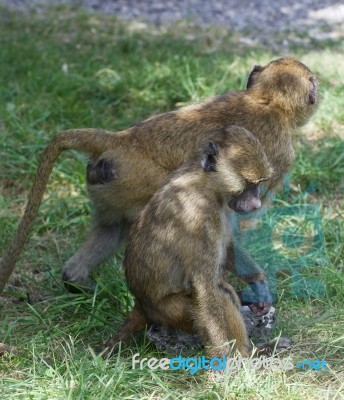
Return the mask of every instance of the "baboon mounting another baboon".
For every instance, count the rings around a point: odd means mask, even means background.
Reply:
[[[0,292],[2,291],[16,263],[38,211],[50,173],[59,154],[68,149],[78,150],[88,154],[87,183],[89,194],[94,206],[94,217],[92,229],[81,247],[63,266],[63,278],[71,289],[75,286],[92,287],[91,273],[102,261],[115,252],[119,245],[123,241],[134,218],[155,193],[169,173],[175,170],[197,152],[205,136],[211,131],[231,125],[241,126],[250,131],[260,140],[274,170],[274,175],[265,185],[264,205],[278,189],[284,176],[290,169],[294,159],[294,153],[291,136],[295,128],[303,125],[314,111],[317,104],[317,79],[306,66],[294,58],[286,57],[272,61],[265,66],[255,66],[249,76],[246,90],[229,92],[177,110],[154,116],[116,133],[94,129],[74,129],[62,132],[53,138],[43,153],[28,200],[25,212],[14,238],[3,255],[0,266]],[[245,276],[239,275],[257,289],[257,300],[249,306],[259,315],[268,311],[271,299],[264,273],[254,260],[241,248],[237,246],[235,255],[244,265],[243,270],[248,272]],[[261,290],[262,284],[267,290]]]

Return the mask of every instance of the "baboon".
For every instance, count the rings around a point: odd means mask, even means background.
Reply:
[[[113,348],[120,341],[128,341],[133,334],[144,329],[147,324],[154,324],[198,333],[207,352],[212,357],[220,357],[229,353],[229,340],[236,339],[236,347],[243,356],[249,356],[250,346],[243,318],[240,312],[240,301],[235,291],[225,278],[226,268],[233,260],[228,250],[232,245],[232,236],[229,217],[231,210],[252,211],[260,208],[259,184],[272,178],[273,170],[259,141],[253,134],[241,127],[230,126],[210,135],[206,140],[200,155],[185,163],[167,178],[167,182],[162,186],[139,214],[130,231],[124,257],[125,272],[128,285],[135,297],[135,307],[128,319],[116,335],[108,340],[105,346],[105,355],[111,354]]]
[[[275,172],[274,177],[266,183],[262,200],[265,205],[278,188],[284,176],[291,167],[294,157],[291,135],[295,128],[304,124],[315,109],[317,102],[317,79],[306,66],[294,58],[286,57],[271,62],[264,67],[255,66],[249,76],[246,90],[229,92],[180,109],[151,117],[115,134],[94,129],[76,129],[63,132],[56,136],[44,151],[28,200],[25,212],[16,234],[3,257],[0,266],[0,294],[9,277],[27,237],[39,207],[49,175],[56,159],[61,152],[68,149],[79,150],[88,153],[90,159],[87,168],[87,183],[89,194],[95,209],[93,227],[82,246],[63,266],[63,278],[72,291],[74,285],[85,287],[92,286],[91,272],[107,257],[113,254],[127,234],[128,228],[138,211],[143,208],[159,187],[167,175],[185,162],[197,151],[205,136],[211,131],[230,125],[242,126],[255,134],[262,144]],[[264,272],[238,245],[234,254],[239,261],[235,272],[246,271],[240,276],[257,292],[257,300],[249,306],[260,316],[268,311],[271,300]]]

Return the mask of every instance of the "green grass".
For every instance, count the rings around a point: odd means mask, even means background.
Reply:
[[[326,251],[323,262],[311,257],[305,277],[319,280],[326,287],[322,296],[293,297],[290,274],[282,272],[277,280],[277,304],[279,323],[274,333],[292,336],[296,343],[290,354],[295,362],[307,359],[326,359],[331,367],[330,372],[308,371],[252,371],[243,369],[215,383],[204,372],[192,376],[184,372],[131,370],[131,355],[138,352],[143,357],[164,357],[142,337],[110,360],[104,362],[92,351],[116,330],[132,306],[132,298],[126,287],[121,266],[121,253],[107,263],[97,278],[97,291],[93,294],[68,295],[60,280],[61,266],[81,242],[90,221],[91,210],[85,191],[85,157],[75,152],[66,153],[57,162],[30,239],[11,279],[11,286],[0,299],[1,311],[0,340],[17,347],[23,352],[20,356],[8,355],[0,358],[0,395],[1,399],[233,399],[343,399],[344,317],[343,307],[344,293],[343,265],[344,261],[344,156],[343,46],[339,43],[313,43],[309,48],[293,48],[293,52],[320,77],[322,102],[317,113],[295,139],[297,157],[289,188],[280,194],[275,207],[318,203]],[[5,249],[18,224],[41,152],[53,135],[62,129],[77,127],[95,127],[118,130],[153,114],[173,109],[177,106],[231,89],[242,89],[251,66],[281,56],[263,48],[250,48],[238,45],[237,38],[218,30],[196,30],[183,23],[168,29],[135,32],[135,27],[110,18],[78,13],[59,8],[46,17],[14,15],[3,10],[0,17],[0,247]]]

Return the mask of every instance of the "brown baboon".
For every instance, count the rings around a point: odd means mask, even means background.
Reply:
[[[168,177],[166,183],[156,193],[140,213],[130,231],[124,258],[125,271],[128,285],[135,297],[135,308],[118,333],[106,343],[105,355],[111,353],[114,346],[120,341],[127,341],[132,335],[151,323],[198,333],[209,356],[216,357],[227,355],[230,349],[227,342],[235,338],[237,348],[243,356],[249,356],[250,346],[244,322],[240,310],[240,300],[232,287],[225,279],[226,267],[233,261],[227,250],[232,246],[232,235],[229,220],[230,209],[246,211],[260,209],[259,184],[271,178],[273,171],[259,141],[253,134],[240,127],[230,126],[225,129],[214,133],[207,138],[200,155],[186,163]]]
[[[261,142],[276,174],[265,185],[266,194],[262,198],[264,203],[277,189],[284,174],[289,171],[294,158],[291,135],[295,128],[304,124],[315,109],[317,101],[317,81],[309,69],[294,58],[286,57],[271,62],[263,67],[255,66],[248,78],[247,89],[210,98],[197,104],[152,117],[113,135],[108,132],[91,129],[78,129],[63,132],[55,137],[45,150],[30,193],[26,210],[17,232],[8,249],[3,256],[0,266],[0,294],[14,267],[37,213],[50,172],[57,157],[63,150],[74,149],[89,153],[90,159],[87,169],[88,190],[95,209],[95,215],[92,229],[82,246],[63,266],[63,277],[71,288],[75,285],[89,287],[92,283],[90,272],[117,249],[135,215],[148,202],[168,174],[189,159],[198,149],[204,138],[210,131],[230,125],[238,125],[252,131]],[[235,255],[244,265],[245,276],[240,276],[255,287],[266,286],[266,290],[257,290],[257,302],[250,306],[259,314],[266,313],[271,302],[264,272],[244,251],[237,247]]]

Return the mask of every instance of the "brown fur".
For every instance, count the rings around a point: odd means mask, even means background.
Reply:
[[[212,145],[216,145],[216,151],[209,156],[209,144],[205,144],[202,156],[185,164],[167,179],[167,183],[157,192],[139,215],[130,232],[124,259],[127,282],[136,299],[134,311],[119,332],[106,343],[107,355],[119,340],[126,341],[135,333],[150,323],[188,331],[194,330],[199,334],[208,354],[213,357],[219,357],[229,353],[228,340],[236,339],[236,345],[242,356],[248,356],[250,347],[245,325],[240,312],[240,301],[233,288],[224,280],[225,272],[224,266],[232,261],[227,252],[232,243],[229,219],[231,201],[246,192],[248,186],[271,178],[272,169],[260,143],[251,133],[242,128],[231,126],[208,138]]]
[[[87,239],[81,247],[67,262],[64,267],[64,279],[72,284],[87,286],[93,284],[89,276],[93,269],[116,250],[126,234],[129,223],[137,213],[150,199],[162,183],[169,172],[174,170],[187,160],[199,147],[207,132],[230,125],[242,126],[253,132],[261,142],[275,170],[275,176],[267,183],[267,189],[275,192],[284,174],[289,171],[294,158],[291,135],[295,128],[304,124],[315,108],[317,95],[316,80],[308,68],[295,59],[286,57],[272,62],[251,72],[249,77],[247,90],[227,93],[181,109],[152,117],[114,135],[94,129],[79,129],[66,131],[55,137],[45,150],[30,193],[26,210],[17,232],[8,249],[3,256],[0,266],[0,294],[7,281],[18,258],[38,210],[49,175],[57,156],[66,149],[74,149],[86,152],[90,155],[90,163],[88,167],[88,189],[95,208],[95,215],[93,227]],[[248,282],[265,281],[264,274],[256,263],[244,253],[242,257],[246,259],[251,273],[243,278]]]

